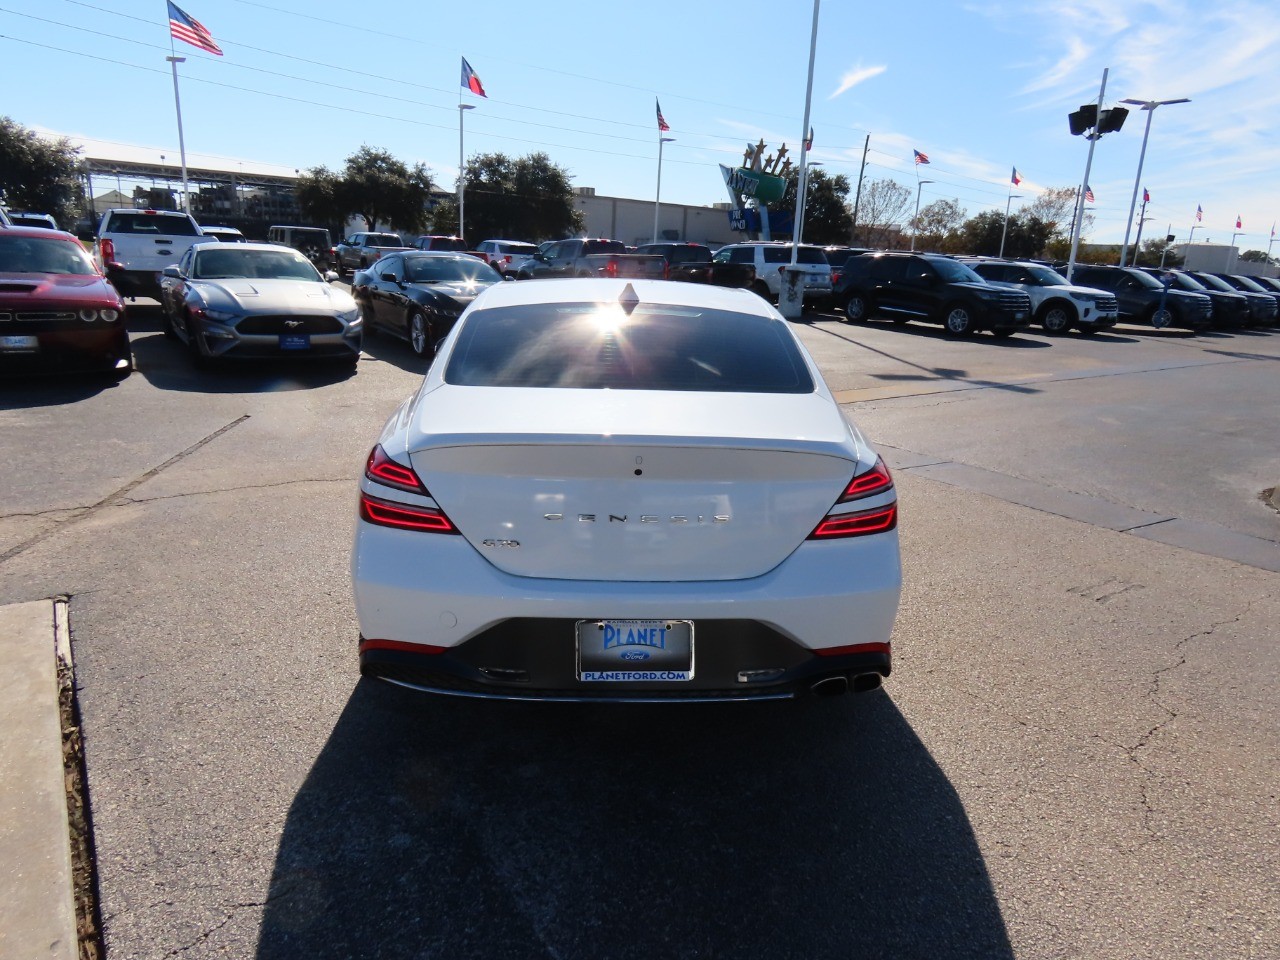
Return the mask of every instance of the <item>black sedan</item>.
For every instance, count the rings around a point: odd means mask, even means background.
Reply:
[[[502,275],[485,261],[465,254],[421,252],[396,252],[382,257],[368,268],[356,273],[352,282],[352,294],[361,306],[367,332],[385,330],[408,340],[416,355],[430,357],[466,306],[486,287],[503,279]]]

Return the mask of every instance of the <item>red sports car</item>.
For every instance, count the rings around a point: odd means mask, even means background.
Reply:
[[[110,371],[121,378],[128,375],[133,365],[121,297],[102,275],[73,234],[48,229],[0,226],[0,373],[87,368]]]

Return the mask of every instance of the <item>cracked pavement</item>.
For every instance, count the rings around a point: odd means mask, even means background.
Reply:
[[[906,584],[895,640],[894,674],[883,692],[811,704],[676,710],[534,707],[440,701],[358,681],[347,569],[356,477],[384,419],[417,382],[416,362],[402,344],[376,339],[355,377],[306,368],[197,372],[143,321],[135,341],[142,370],[118,387],[38,383],[1,394],[0,602],[69,595],[109,957],[688,957],[1271,958],[1280,953],[1277,687],[1280,574],[1060,516],[902,468],[898,471]],[[1280,538],[1277,516],[1255,498],[1276,480],[1277,404],[1259,413],[1257,397],[1276,390],[1262,360],[1212,355],[1211,378],[1197,361],[1224,339],[1116,337],[950,341],[927,333],[821,321],[799,329],[836,391],[874,391],[890,380],[901,396],[846,405],[870,438],[928,463],[966,464],[1135,508]],[[1249,338],[1249,353],[1280,356],[1280,336]]]

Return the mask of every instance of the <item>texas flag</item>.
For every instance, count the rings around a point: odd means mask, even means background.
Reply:
[[[1018,173],[1015,166],[1012,170],[1012,174],[1011,181],[1014,186],[1020,185],[1023,179]]]
[[[464,57],[461,60],[461,86],[468,88],[471,92],[487,99],[487,96],[479,78]]]
[[[1150,203],[1150,198],[1149,191],[1144,186],[1143,197],[1143,203]]]
[[[1240,215],[1238,215],[1237,220],[1235,225],[1237,230],[1242,229],[1242,223]]]

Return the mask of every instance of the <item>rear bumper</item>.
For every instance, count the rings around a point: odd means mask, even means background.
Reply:
[[[161,292],[158,272],[153,270],[109,270],[108,279],[122,297],[147,297],[160,300]]]
[[[565,695],[584,694],[573,670],[574,621],[596,619],[679,619],[695,623],[695,679],[662,685],[642,684],[642,690],[678,698],[703,688],[713,700],[759,687],[737,680],[738,671],[784,669],[770,681],[785,694],[816,675],[865,670],[888,674],[888,646],[902,587],[897,531],[851,539],[803,542],[786,560],[764,575],[743,580],[658,582],[569,580],[516,576],[502,572],[460,536],[397,530],[358,521],[352,558],[353,587],[361,635],[381,645],[364,649],[363,670],[392,679],[386,667],[413,667],[414,686],[433,690],[459,676],[478,691],[558,690]],[[528,680],[506,685],[481,672],[487,665],[528,671]],[[851,647],[860,651],[848,662],[818,652]],[[615,698],[607,683],[586,685],[594,697]],[[420,652],[424,647],[445,648],[429,656]]]

